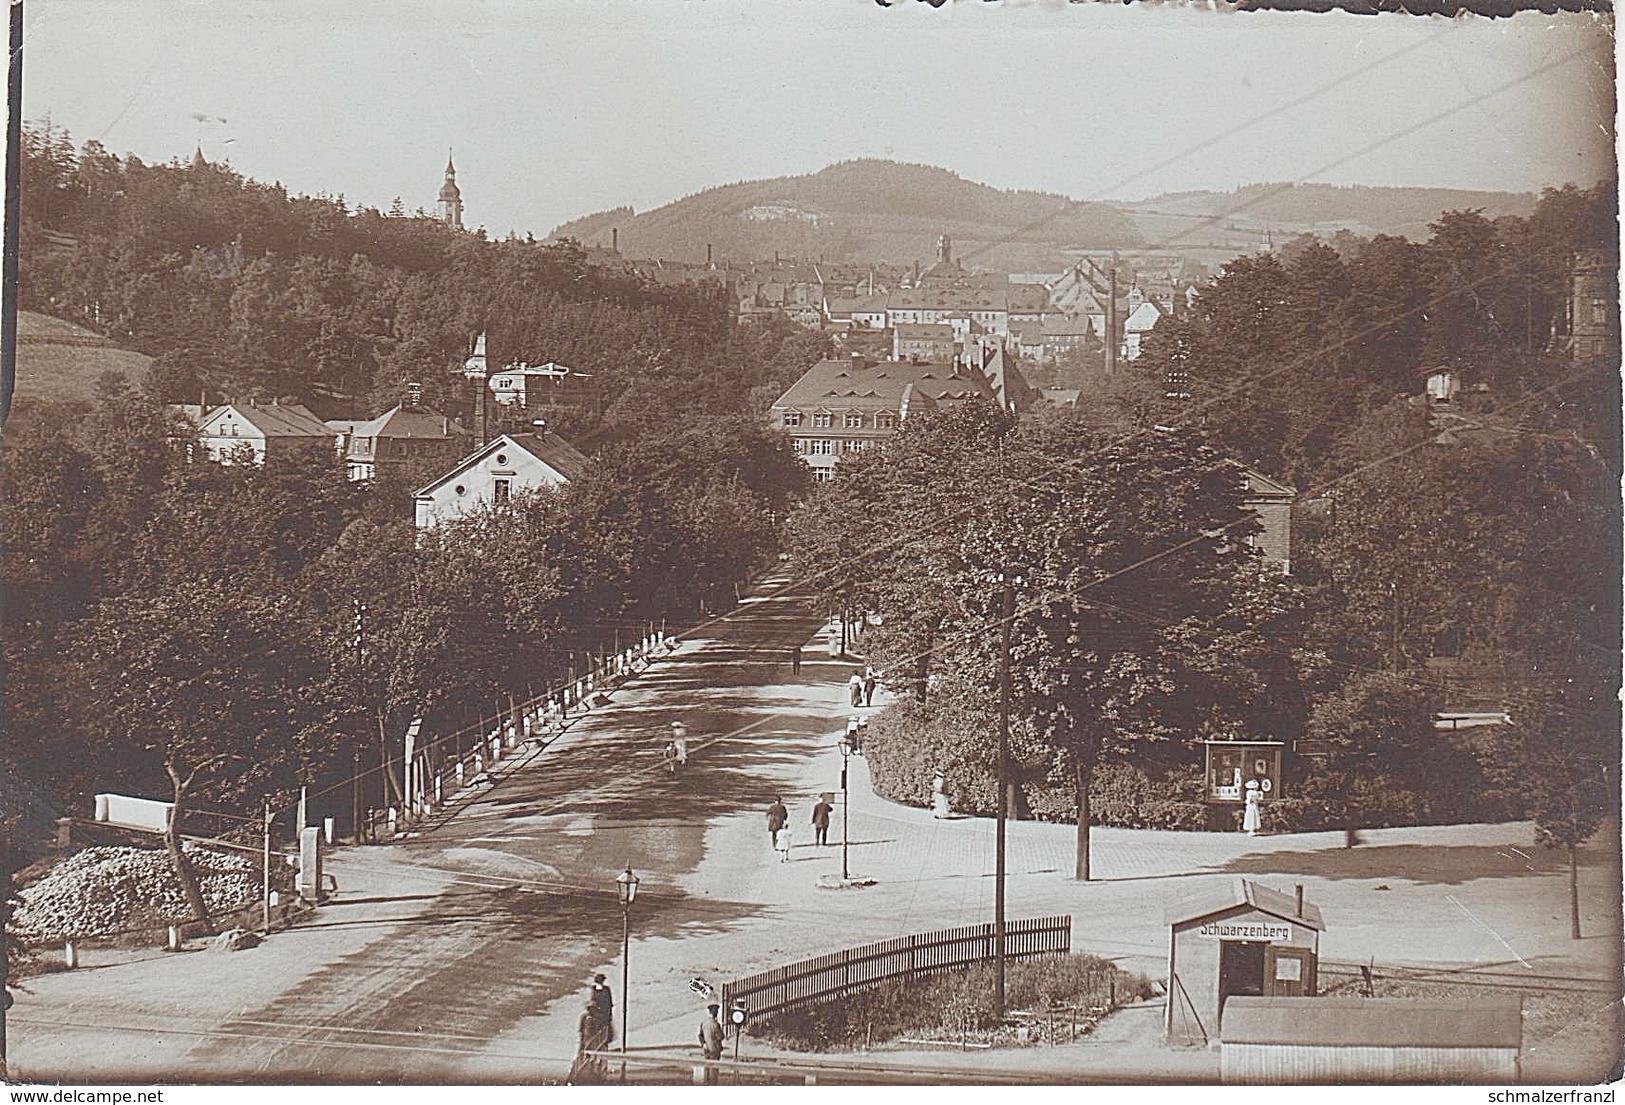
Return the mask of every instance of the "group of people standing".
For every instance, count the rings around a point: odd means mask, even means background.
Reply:
[[[775,796],[766,813],[766,819],[772,847],[778,853],[780,862],[787,862],[792,845],[788,810],[780,796]],[[822,846],[829,844],[827,837],[833,811],[832,795],[824,792],[814,806],[811,815],[815,844]]]

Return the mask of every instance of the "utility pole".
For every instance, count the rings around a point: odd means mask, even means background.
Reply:
[[[272,812],[270,803],[268,798],[264,805],[262,863],[262,915],[264,932],[269,935],[271,924],[271,905],[270,901],[271,889],[271,842]]]
[[[1397,582],[1391,581],[1390,588],[1392,599],[1391,643],[1390,652],[1390,671],[1398,673],[1400,666],[1400,601],[1397,591]]]
[[[1119,324],[1117,302],[1117,255],[1114,250],[1108,272],[1108,297],[1106,317],[1105,354],[1105,370],[1107,375],[1115,374],[1118,364],[1118,332]]]
[[[1005,1013],[1005,928],[1006,828],[1008,788],[1008,745],[1010,698],[1010,626],[1013,615],[1013,594],[1009,578],[1001,575],[1001,652],[998,763],[997,767],[998,787],[996,835],[995,926],[995,957],[996,961],[995,994],[996,1016],[1002,1024]]]

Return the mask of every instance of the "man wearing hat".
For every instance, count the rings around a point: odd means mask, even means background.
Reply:
[[[722,1057],[724,1045],[724,1029],[719,1019],[720,1003],[713,1001],[707,1004],[707,1014],[700,1027],[698,1036],[703,1058],[707,1060],[717,1060]],[[716,1084],[716,1070],[708,1065],[705,1072],[705,1084]]]

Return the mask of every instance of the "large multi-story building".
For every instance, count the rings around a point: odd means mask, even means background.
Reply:
[[[981,370],[940,363],[873,361],[855,353],[849,358],[826,360],[814,365],[770,408],[770,425],[789,434],[793,448],[820,481],[833,478],[840,458],[866,449],[893,436],[907,419],[940,406],[980,398],[996,403],[1015,389],[1001,364],[997,388]]]
[[[1619,356],[1620,346],[1618,279],[1619,259],[1603,251],[1584,251],[1577,255],[1572,272],[1569,320],[1572,355],[1577,361]]]

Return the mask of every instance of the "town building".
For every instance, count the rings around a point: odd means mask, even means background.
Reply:
[[[1619,259],[1605,251],[1591,250],[1578,253],[1572,270],[1569,310],[1570,350],[1575,360],[1618,359],[1621,351],[1618,282]]]
[[[947,364],[955,359],[958,343],[954,327],[943,323],[901,323],[892,328],[893,339],[892,358],[899,361],[917,360]]]
[[[604,406],[602,393],[591,374],[582,373],[552,361],[539,365],[531,365],[523,361],[515,361],[489,375],[490,396],[499,406],[512,412],[527,411],[549,406],[566,407],[601,414]]]
[[[1138,358],[1142,352],[1144,339],[1155,327],[1164,315],[1164,311],[1156,301],[1143,299],[1137,304],[1132,306],[1129,314],[1123,324],[1123,337],[1121,347],[1121,357],[1126,360],[1133,360]]]
[[[421,462],[447,463],[467,450],[473,437],[459,422],[421,404],[418,386],[410,385],[406,400],[375,418],[367,420],[329,420],[325,426],[337,435],[337,448],[344,458],[348,477],[354,481],[370,480],[390,472],[407,472]]]
[[[1238,464],[1244,484],[1243,506],[1258,517],[1261,528],[1246,538],[1246,544],[1257,552],[1265,563],[1278,568],[1282,574],[1290,573],[1292,545],[1292,510],[1297,497],[1297,490],[1270,478],[1255,470]]]
[[[415,522],[422,530],[491,506],[501,506],[527,490],[559,486],[579,478],[587,471],[590,461],[566,441],[551,433],[499,434],[451,466],[446,472],[417,491],[415,498]]]
[[[833,479],[839,459],[889,439],[908,418],[945,404],[980,398],[995,401],[994,392],[981,372],[955,367],[951,364],[886,361],[874,362],[855,354],[845,359],[824,360],[811,368],[769,409],[770,426],[790,434],[792,448],[807,464],[817,480]]]
[[[255,463],[264,463],[268,457],[279,458],[316,447],[331,449],[336,434],[304,406],[274,400],[264,405],[252,400],[246,403],[229,403],[212,409],[202,417],[198,432],[198,443],[205,458],[224,464],[234,463],[248,449]]]
[[[1038,402],[1038,396],[997,344],[980,354],[980,365],[950,358],[942,362],[895,360],[874,361],[858,353],[818,363],[808,370],[770,409],[770,426],[790,434],[792,448],[807,464],[817,480],[833,479],[840,458],[866,449],[893,436],[908,417],[948,404],[981,399],[1015,410],[1024,410]]]

